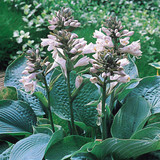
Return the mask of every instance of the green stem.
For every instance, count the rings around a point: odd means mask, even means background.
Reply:
[[[102,140],[106,139],[107,135],[106,120],[106,113],[105,108],[106,94],[106,81],[105,83],[106,79],[104,79],[104,81],[102,89],[103,89],[102,94],[102,116],[103,114],[102,119]]]
[[[51,109],[50,102],[50,93],[48,85],[46,79],[45,74],[43,74],[44,78],[44,82],[47,94],[48,102],[48,108],[50,121],[51,123],[52,131],[55,132],[55,130],[53,120]]]
[[[69,104],[70,108],[71,122],[72,130],[72,134],[76,134],[76,131],[74,123],[74,118],[73,109],[72,102],[73,102],[71,94],[70,81],[70,71],[67,70],[67,82],[68,92]]]

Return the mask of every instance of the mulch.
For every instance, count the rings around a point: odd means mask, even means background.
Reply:
[[[0,71],[0,89],[4,87],[4,82],[5,72],[4,71]]]

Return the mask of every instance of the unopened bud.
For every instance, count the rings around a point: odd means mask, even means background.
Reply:
[[[75,87],[78,88],[79,88],[83,81],[83,77],[79,76],[77,76],[75,82]]]
[[[91,73],[97,73],[98,71],[93,67],[91,67],[90,70]]]
[[[120,32],[117,32],[116,35],[118,37],[122,36],[121,35]]]
[[[90,79],[91,83],[97,83],[98,82],[98,78],[96,77],[91,77]]]

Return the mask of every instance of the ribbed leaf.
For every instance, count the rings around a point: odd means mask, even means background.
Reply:
[[[83,153],[78,153],[71,158],[71,160],[98,160],[94,155],[90,153],[87,153],[83,152],[85,153],[81,152]]]
[[[43,110],[44,105],[43,107],[43,105],[38,98],[34,95],[29,94],[21,90],[16,91],[18,92],[18,99],[23,101],[27,103],[28,103],[33,110],[37,116],[40,116],[45,114]]]
[[[9,144],[7,142],[3,141],[0,140],[0,154],[6,150],[8,147],[9,149]]]
[[[19,82],[19,80],[22,76],[22,71],[25,69],[26,65],[26,59],[24,55],[21,55],[23,56],[18,57],[15,61],[8,66],[5,74],[5,80],[4,82],[5,86],[10,86],[14,87],[18,89],[22,88],[23,84],[22,86],[22,83]]]
[[[96,125],[97,113],[96,106],[92,105],[87,106],[88,103],[95,100],[98,100],[99,98],[98,88],[93,84],[90,82],[88,82],[81,90],[78,95],[73,102],[74,117],[76,121],[79,121],[85,123],[86,125],[93,126],[95,127]],[[66,85],[64,76],[62,74],[55,83],[51,91],[51,105],[53,109],[54,113],[55,113],[60,117],[63,119],[69,120],[70,118],[70,112],[68,96],[67,91],[67,85]],[[70,80],[71,86],[71,91],[72,89],[72,92],[75,87],[75,79],[77,75],[75,73],[71,73],[70,78],[71,76],[71,82]],[[53,73],[53,77],[58,74],[58,70]]]
[[[139,96],[137,97],[141,96],[145,98],[152,106],[151,112],[154,113],[160,113],[160,76],[154,76],[152,77],[147,77],[142,80],[136,88],[134,88],[128,96],[128,97],[131,96]]]
[[[114,118],[111,130],[112,134],[113,137],[120,138],[130,138],[132,134],[136,131],[139,126],[150,114],[150,106],[149,104],[144,98],[140,97],[132,97],[127,100],[127,101],[118,112]]]
[[[160,132],[160,128],[156,127],[148,127],[143,129],[142,129],[134,134],[135,135],[132,135],[131,139],[144,139],[142,140],[149,139],[153,139],[157,138],[158,140]]]
[[[156,151],[160,149],[160,141],[159,139],[151,140],[144,140],[128,139],[124,140],[126,139],[108,138],[110,139],[107,139],[100,144],[95,146],[91,152],[93,154],[97,156],[98,160],[103,160],[106,156],[111,155],[117,160],[120,160],[134,158],[149,152]]]
[[[9,133],[19,133],[28,132],[32,132],[32,125],[35,125],[36,123],[36,117],[33,111],[28,104],[21,101],[5,100],[1,100],[0,103],[0,134]]]
[[[13,147],[13,144],[11,147],[7,149],[1,154],[0,155],[0,160],[9,160],[10,154]]]
[[[50,146],[51,145],[56,143],[57,141],[62,139],[63,137],[63,131],[61,130],[58,131],[53,134],[53,132],[48,128],[41,128],[41,129],[37,131],[41,131],[40,130],[44,133],[40,133],[34,134],[24,139],[23,139],[16,143],[11,151],[10,158],[9,160],[32,160],[30,159],[37,160],[42,160],[44,156],[46,151],[47,151]],[[46,131],[47,130],[49,131]]]
[[[80,149],[80,147],[86,143],[87,143],[92,140],[91,139],[79,136],[67,136],[69,137],[65,137],[65,138],[54,145],[51,146],[47,152],[45,157],[46,157],[47,160],[60,160],[65,157],[69,157],[72,153]]]

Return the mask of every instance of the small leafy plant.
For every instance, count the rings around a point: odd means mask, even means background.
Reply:
[[[155,159],[160,157],[159,153],[154,151],[160,150],[160,142],[159,135],[160,131],[159,112],[159,87],[160,79],[158,76],[146,77],[142,79],[138,78],[138,71],[134,62],[136,57],[142,56],[140,41],[129,42],[130,38],[135,32],[124,29],[121,22],[117,18],[112,16],[106,19],[103,27],[95,31],[93,37],[97,39],[95,44],[91,43],[87,44],[84,38],[79,38],[73,31],[80,26],[80,22],[73,17],[70,8],[61,8],[51,20],[49,20],[50,26],[49,27],[50,33],[47,38],[43,38],[41,44],[43,47],[48,46],[48,51],[52,53],[53,62],[49,62],[48,57],[42,59],[39,50],[30,49],[24,54],[17,58],[6,70],[5,83],[6,87],[16,88],[17,92],[17,100],[0,100],[0,159],[5,160],[28,160],[32,159],[37,160],[58,160],[63,159],[80,160],[84,159],[89,160],[112,160],[135,159],[147,159],[147,157],[151,157]]]

